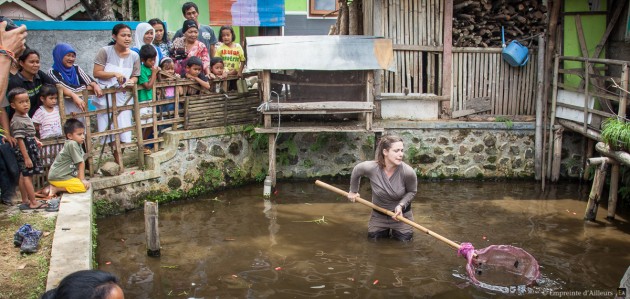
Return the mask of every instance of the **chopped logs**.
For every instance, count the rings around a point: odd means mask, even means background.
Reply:
[[[523,45],[531,48],[536,46],[537,38],[531,38],[544,31],[546,27],[546,18],[547,8],[537,0],[455,0],[453,18],[453,46],[458,47],[501,47],[501,27],[504,26],[506,43],[514,39],[518,40]]]

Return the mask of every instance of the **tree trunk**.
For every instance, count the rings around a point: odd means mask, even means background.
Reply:
[[[86,9],[86,13],[89,15],[92,20],[99,21],[115,21],[116,19],[112,7],[112,2],[109,0],[80,0],[80,1]]]
[[[346,0],[339,0],[339,2],[340,6],[338,19],[339,23],[338,29],[339,33],[339,35],[348,35],[349,32],[348,27],[348,22],[349,16],[348,11],[349,9]]]
[[[348,8],[349,20],[349,35],[358,35],[359,33],[359,24],[358,22],[359,18],[358,1],[354,1],[349,4]]]

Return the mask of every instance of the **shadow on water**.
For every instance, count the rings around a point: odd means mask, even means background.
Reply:
[[[210,198],[160,206],[161,258],[146,257],[143,215],[138,211],[98,220],[99,231],[97,257],[100,269],[115,273],[120,277],[126,294],[131,298],[330,298],[409,298],[413,297],[460,298],[489,298],[504,293],[524,295],[534,298],[550,292],[596,290],[614,292],[630,262],[628,217],[618,215],[614,222],[601,221],[586,224],[582,219],[588,195],[575,184],[549,186],[544,193],[536,182],[420,182],[413,209],[416,222],[456,242],[471,242],[478,249],[494,244],[505,244],[523,248],[539,261],[542,276],[535,287],[499,287],[488,285],[477,287],[470,284],[465,273],[465,260],[456,256],[455,249],[417,231],[412,242],[406,244],[388,240],[370,243],[366,238],[369,209],[318,187],[310,182],[279,182],[278,193],[269,201],[262,200],[262,186],[255,185],[227,191]],[[363,183],[361,194],[369,200],[368,184]],[[605,219],[606,209],[600,207],[597,219]],[[335,185],[347,190],[347,181],[338,181]]]

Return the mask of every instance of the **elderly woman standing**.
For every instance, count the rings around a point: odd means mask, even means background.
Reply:
[[[131,84],[136,84],[140,73],[140,60],[139,55],[130,49],[132,37],[130,26],[121,23],[114,26],[112,30],[112,37],[114,40],[114,45],[102,47],[95,56],[93,74],[101,86],[106,88],[127,86]],[[118,107],[126,105],[133,104],[132,93],[121,90],[115,94],[116,104]],[[119,113],[116,120],[119,128],[124,128],[132,125],[132,114],[129,109]],[[112,121],[110,121],[111,115],[105,114],[101,114],[97,116],[99,132],[107,130],[113,129]],[[105,109],[111,106],[111,100],[106,97],[101,97],[93,103],[99,109]],[[114,144],[112,135],[106,137],[106,140],[112,148],[116,162],[119,163],[120,159],[113,148]],[[121,142],[131,142],[131,132],[120,133]]]
[[[170,53],[176,63],[175,64],[175,69],[176,73],[181,73],[185,68],[187,58],[195,56],[201,59],[203,65],[202,69],[206,75],[210,74],[209,69],[210,61],[208,53],[208,50],[204,44],[197,39],[199,31],[196,22],[192,20],[184,20],[182,31],[184,36],[177,38],[173,41],[173,47]]]
[[[362,162],[355,166],[351,175],[349,198],[353,202],[358,196],[360,178],[364,176],[370,179],[372,194],[372,202],[378,206],[394,212],[396,214],[391,217],[373,209],[368,225],[368,238],[393,238],[403,241],[412,241],[413,233],[412,227],[396,219],[399,214],[413,222],[413,214],[411,210],[411,203],[417,191],[417,177],[414,169],[402,161],[404,148],[402,138],[391,135],[385,135],[379,141],[376,153],[376,161],[368,161]]]
[[[96,96],[98,97],[102,96],[102,91],[96,81],[86,73],[77,65],[75,65],[76,57],[76,50],[70,45],[66,43],[58,43],[53,49],[52,53],[53,57],[53,63],[52,68],[48,71],[48,75],[57,83],[63,86],[74,93],[78,94],[87,89],[93,91]],[[76,113],[83,111],[75,103],[67,99],[65,99],[65,114]],[[84,103],[87,99],[83,99]]]

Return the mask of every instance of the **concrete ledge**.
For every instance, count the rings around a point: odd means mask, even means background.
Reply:
[[[62,279],[69,274],[81,270],[87,270],[92,268],[92,199],[93,189],[91,188],[85,193],[80,193],[72,194],[64,193],[62,196],[60,207],[57,217],[53,242],[52,245],[51,256],[47,281],[46,290],[55,288]]]

